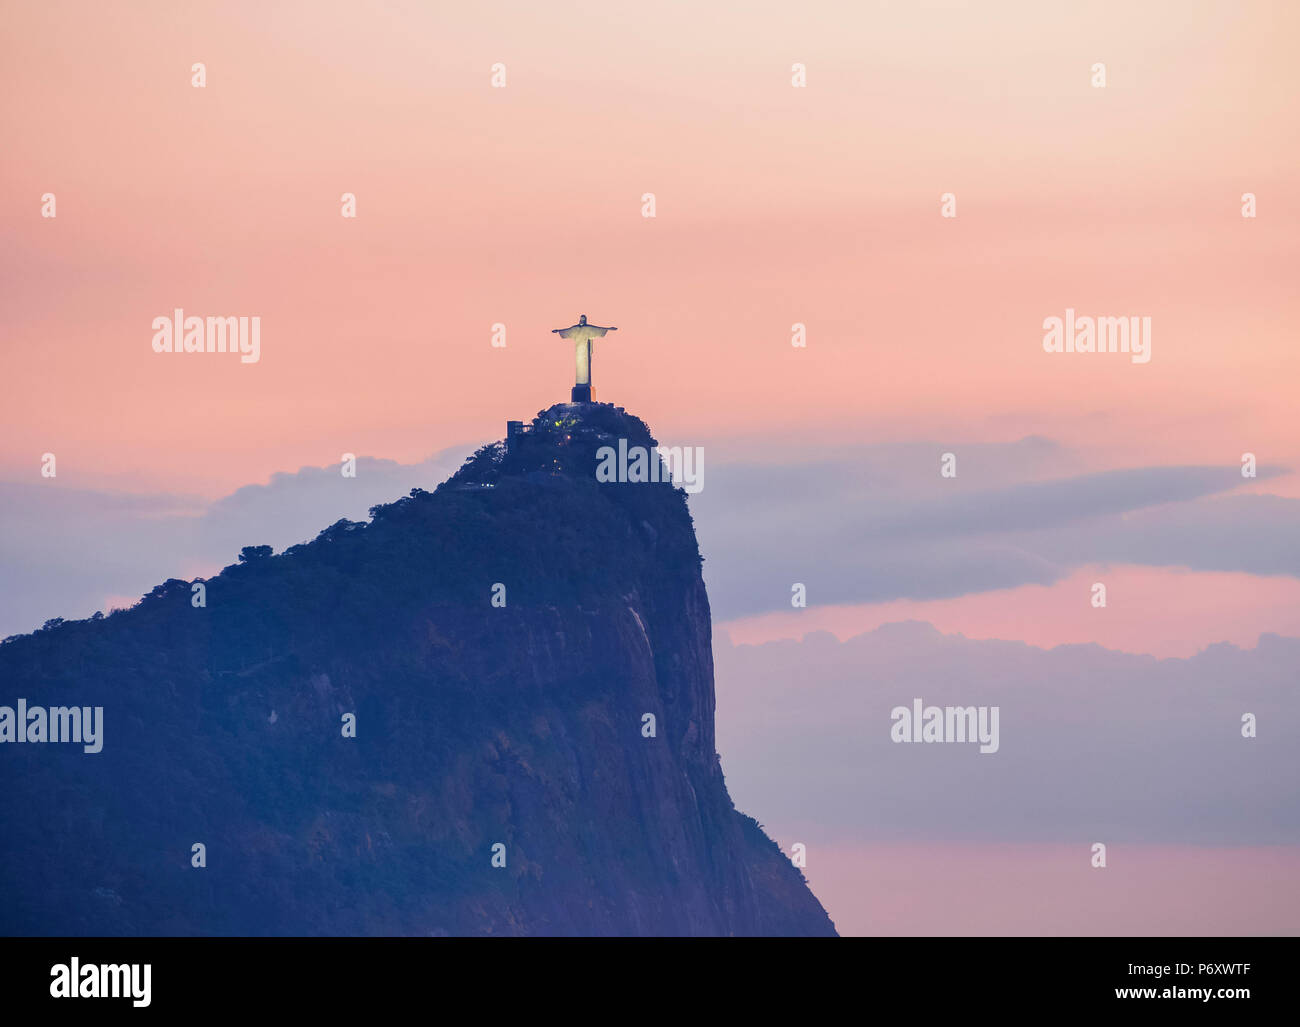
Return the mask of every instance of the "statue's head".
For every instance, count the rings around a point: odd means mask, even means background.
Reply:
[[[582,326],[587,324],[587,318],[585,314],[580,315],[579,325]]]

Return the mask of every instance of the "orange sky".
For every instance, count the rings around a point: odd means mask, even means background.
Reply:
[[[1287,3],[1004,4],[995,18],[958,4],[659,4],[631,15],[605,4],[370,7],[156,3],[131,5],[47,4],[10,7],[0,67],[6,157],[0,170],[4,297],[0,319],[7,397],[0,416],[0,476],[29,481],[47,450],[59,455],[61,479],[217,495],[280,470],[335,461],[346,451],[412,461],[448,445],[485,440],[567,393],[572,358],[549,332],[583,313],[621,330],[596,351],[596,394],[643,415],[662,435],[740,449],[918,438],[997,441],[1039,432],[1084,450],[1097,467],[1234,461],[1251,449],[1265,462],[1300,467],[1296,427],[1295,260],[1298,218],[1293,46],[1300,10]],[[1153,317],[1153,361],[1138,367],[1120,355],[1044,354],[1041,321],[1064,310]],[[151,320],[173,310],[262,317],[262,361],[151,352]],[[958,218],[939,217],[939,195],[956,193]],[[808,324],[808,349],[789,346],[793,322]],[[1258,194],[1259,217],[1239,216],[1244,191]],[[341,193],[357,194],[358,218],[340,217]],[[58,218],[40,217],[42,193],[56,193]],[[793,62],[808,66],[808,88],[790,87]],[[1089,85],[1093,62],[1107,63],[1107,88]],[[207,64],[207,88],[190,86],[192,62]],[[490,347],[492,323],[507,325],[507,348]],[[507,65],[507,87],[490,87],[493,63]],[[645,191],[656,193],[657,218],[640,216]],[[1300,496],[1295,476],[1268,488]]]

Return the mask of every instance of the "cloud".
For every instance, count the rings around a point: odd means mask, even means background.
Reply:
[[[692,498],[714,616],[726,620],[789,608],[790,586],[802,581],[818,603],[846,604],[947,598],[1029,584],[1052,585],[1081,565],[1114,562],[1300,576],[1300,501],[1260,495],[1220,495],[1243,483],[1235,467],[1161,467],[1079,473],[1079,456],[1039,436],[1008,444],[963,445],[918,443],[843,447],[814,463],[710,463],[704,490]],[[193,497],[163,494],[142,495],[69,489],[53,484],[0,484],[0,560],[8,586],[0,596],[0,635],[33,629],[49,616],[87,617],[112,596],[143,594],[167,577],[193,578],[230,564],[244,545],[268,544],[279,550],[312,537],[342,516],[363,521],[370,506],[399,498],[415,486],[431,488],[452,472],[471,448],[467,446],[444,451],[417,465],[362,457],[356,479],[343,479],[337,466],[307,467],[244,487],[208,505]],[[939,477],[939,454],[958,453],[958,478]]]
[[[196,497],[166,494],[135,494],[67,488],[54,483],[30,484],[0,483],[0,565],[3,569],[3,586],[0,590],[0,636],[33,630],[49,617],[81,618],[108,607],[111,596],[143,595],[165,579],[202,577],[234,562],[242,545],[270,544],[278,550],[310,538],[341,517],[365,521],[371,506],[400,498],[416,486],[431,489],[459,466],[470,447],[446,449],[422,462],[408,465],[381,459],[359,458],[356,478],[343,478],[337,465],[275,474],[267,484],[246,486],[208,505]]]
[[[1094,560],[1183,567],[1211,571],[1242,571],[1258,575],[1286,575],[1300,578],[1300,500],[1268,495],[1241,495],[1206,498],[1190,503],[1137,511],[1125,516],[1093,522],[1072,531],[1053,530],[1026,537],[1025,542],[1050,559],[1075,564]]]
[[[1237,467],[1159,467],[1126,469],[1052,477],[1074,463],[1072,456],[1042,439],[1032,438],[1008,445],[971,447],[919,446],[871,447],[816,465],[723,464],[710,470],[705,489],[692,499],[713,609],[717,619],[732,619],[788,608],[791,584],[802,581],[820,602],[841,604],[946,598],[1028,584],[1051,585],[1082,565],[1110,562],[1300,576],[1300,501],[1267,495],[1220,495],[1244,484]],[[939,477],[940,453],[958,452],[958,477]]]
[[[321,530],[341,518],[366,521],[370,507],[399,499],[416,486],[430,490],[455,471],[472,450],[467,446],[444,450],[421,463],[408,465],[385,459],[358,458],[356,478],[342,478],[339,464],[326,467],[304,467],[293,473],[274,473],[269,483],[245,486],[211,504],[200,519],[195,531],[203,552],[225,563],[232,563],[242,545],[271,544],[277,551],[314,537]]]
[[[810,844],[921,839],[1025,842],[1143,842],[1243,845],[1300,843],[1300,793],[1295,784],[1294,755],[1300,745],[1300,725],[1295,716],[1300,639],[1263,634],[1254,650],[1215,644],[1190,659],[1155,660],[1082,644],[1043,650],[1017,642],[979,641],[942,634],[926,623],[890,624],[842,643],[826,633],[758,646],[731,646],[724,637],[715,638],[718,744],[731,793],[739,808],[762,809],[764,823]],[[1000,751],[981,755],[975,745],[893,743],[890,711],[919,697],[928,705],[1000,706]],[[1258,738],[1242,738],[1240,717],[1250,711],[1258,720]]]

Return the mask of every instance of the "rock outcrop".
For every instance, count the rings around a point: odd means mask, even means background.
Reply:
[[[551,407],[507,445],[484,446],[448,483],[373,510],[369,524],[342,521],[276,557],[256,548],[205,584],[206,606],[195,606],[192,582],[167,581],[130,610],[50,628],[0,645],[0,705],[103,706],[102,752],[62,743],[1,745],[0,927],[8,934],[217,934],[830,935],[834,926],[797,871],[755,821],[733,808],[715,748],[710,612],[686,496],[668,483],[598,483],[593,469],[600,444],[654,445],[644,423],[614,407],[592,405]],[[203,845],[206,867],[192,866],[195,843]]]

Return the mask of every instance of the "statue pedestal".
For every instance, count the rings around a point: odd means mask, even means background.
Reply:
[[[572,392],[572,403],[592,403],[591,382],[591,368],[594,344],[594,339],[604,337],[609,331],[617,331],[616,327],[605,327],[589,324],[585,314],[580,316],[578,323],[563,329],[553,329],[552,333],[573,341],[575,349],[575,385]]]

